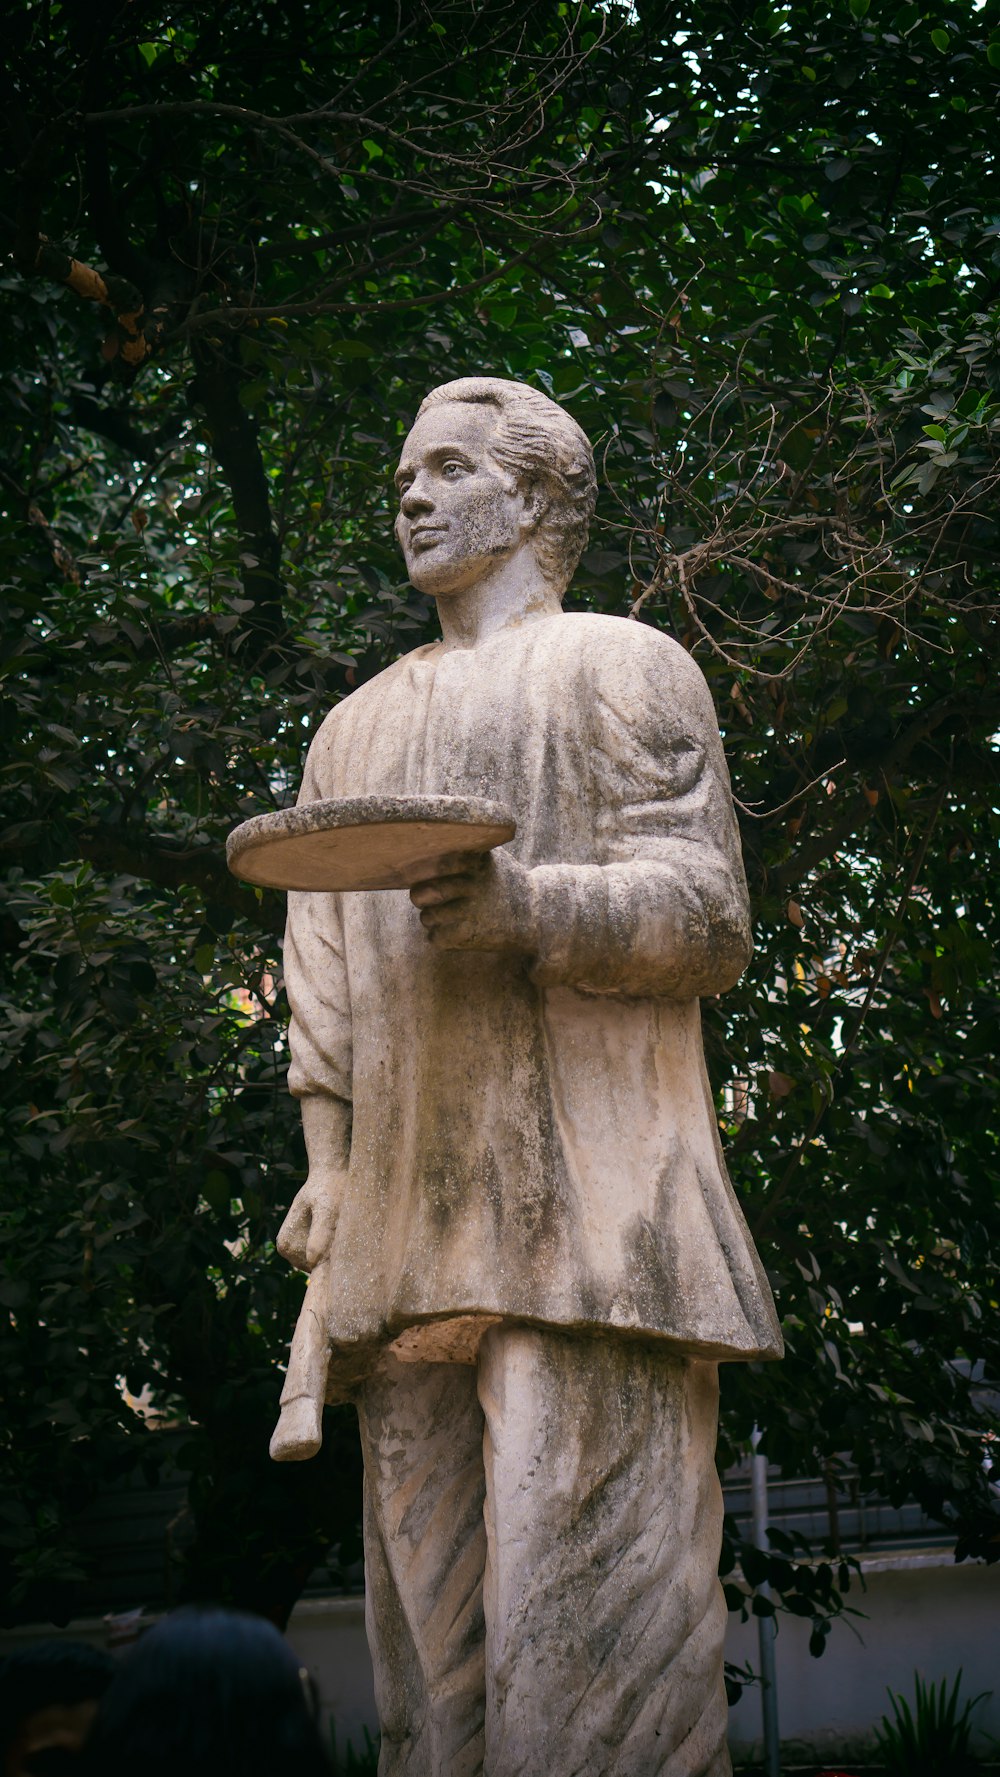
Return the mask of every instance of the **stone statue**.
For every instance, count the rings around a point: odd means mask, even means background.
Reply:
[[[455,855],[409,892],[290,893],[284,959],[292,1015],[290,1088],[301,1100],[310,1170],[278,1237],[285,1258],[312,1271],[271,1450],[281,1460],[316,1450],[322,1398],[356,1402],[364,1451],[367,1611],[382,1729],[381,1777],[647,1777],[729,1773],[722,1654],[726,1608],[716,1574],[723,1506],[714,1464],[719,1360],[779,1357],[782,1343],[769,1290],[724,1169],[701,1043],[699,997],[731,988],[750,956],[747,895],[726,767],[709,691],[686,651],[650,627],[616,617],[562,613],[561,601],[586,539],[596,491],[591,448],[574,420],[539,391],[506,380],[468,378],[442,385],[425,399],[399,460],[397,533],[412,584],[437,600],[443,639],[410,653],[336,706],[310,747],[300,799],[438,793],[496,798],[517,819],[516,839],[477,860]]]

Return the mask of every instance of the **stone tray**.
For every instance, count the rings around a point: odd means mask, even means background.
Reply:
[[[341,891],[405,888],[434,875],[442,859],[457,853],[483,853],[513,838],[517,826],[504,806],[483,798],[435,795],[333,799],[308,803],[250,819],[234,829],[227,840],[227,863],[232,873],[255,886],[302,890]]]

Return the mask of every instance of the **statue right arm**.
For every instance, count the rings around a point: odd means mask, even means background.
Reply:
[[[296,1195],[278,1233],[276,1243],[279,1251],[288,1262],[300,1269],[312,1271],[328,1250],[333,1238],[347,1181],[350,1147],[351,1107],[340,1100],[319,1095],[302,1098],[301,1106],[309,1169],[306,1183]]]
[[[283,953],[285,983],[291,1007],[289,1089],[300,1100],[309,1167],[307,1181],[294,1200],[277,1238],[278,1249],[291,1264],[310,1271],[330,1246],[345,1189],[350,1151],[352,1104],[352,1038],[350,996],[345,960],[339,896],[333,893],[290,891]],[[308,760],[299,801],[315,800],[319,795]]]

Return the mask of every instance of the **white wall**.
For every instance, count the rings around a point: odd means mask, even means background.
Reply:
[[[784,1756],[861,1752],[883,1716],[891,1713],[887,1687],[913,1699],[915,1670],[926,1680],[952,1679],[962,1668],[962,1696],[971,1697],[982,1690],[994,1692],[975,1714],[979,1732],[1000,1737],[1000,1565],[955,1564],[947,1550],[870,1558],[863,1565],[867,1590],[850,1599],[865,1617],[833,1625],[827,1651],[817,1660],[808,1653],[810,1622],[782,1616],[776,1643],[779,1724]],[[730,1716],[730,1744],[737,1757],[760,1756],[760,1692],[747,1690]],[[757,1625],[731,1625],[726,1657],[758,1669]]]
[[[305,1665],[309,1667],[319,1686],[322,1705],[335,1724],[338,1753],[343,1754],[349,1741],[359,1753],[365,1745],[364,1731],[378,1732],[371,1665],[364,1626],[364,1599],[309,1599],[298,1604],[289,1622],[288,1637]]]
[[[912,1697],[914,1670],[930,1682],[963,1671],[962,1695],[994,1691],[975,1716],[981,1733],[1000,1737],[1000,1568],[966,1563],[956,1566],[947,1550],[869,1558],[864,1564],[866,1591],[852,1589],[852,1602],[866,1615],[835,1624],[825,1654],[817,1661],[808,1652],[809,1622],[782,1616],[776,1645],[781,1736],[786,1759],[862,1751],[889,1707],[888,1687]],[[375,1730],[374,1698],[360,1600],[318,1600],[301,1604],[292,1617],[289,1636],[318,1679],[324,1703],[338,1721],[338,1743],[363,1744],[363,1725]],[[737,1759],[760,1757],[760,1692],[748,1689],[731,1713],[730,1743]],[[726,1658],[758,1668],[756,1621],[743,1626],[731,1620]]]

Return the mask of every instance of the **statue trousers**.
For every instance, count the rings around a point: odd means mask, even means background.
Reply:
[[[389,1354],[357,1396],[365,1467],[366,1610],[382,1736],[379,1777],[703,1777],[729,1777],[722,1649],[727,1610],[717,1576],[723,1502],[714,1462],[718,1400],[718,1366],[650,1342],[499,1324],[485,1334],[476,1365],[400,1361]]]

